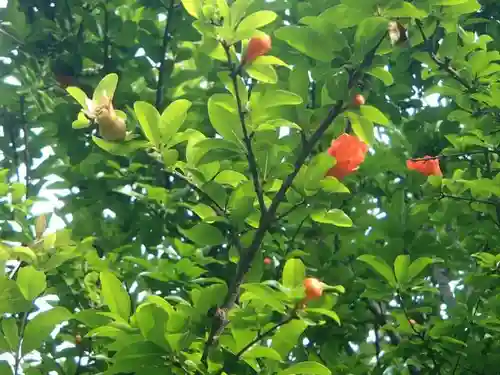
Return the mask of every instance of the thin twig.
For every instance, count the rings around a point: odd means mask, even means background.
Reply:
[[[255,345],[257,343],[261,341],[266,337],[270,335],[277,330],[277,329],[295,319],[295,310],[290,315],[278,323],[274,325],[270,328],[260,333],[251,341],[235,354],[236,361],[240,359],[242,355]],[[220,375],[225,371],[227,372],[227,363],[215,374]]]
[[[377,323],[375,323],[374,326],[374,331],[375,339],[374,341],[376,353],[376,367],[380,368],[381,364],[380,361],[381,349],[379,331],[379,327]]]
[[[460,153],[445,155],[430,156],[426,157],[416,158],[412,158],[409,160],[416,161],[425,161],[429,160],[442,159],[458,157],[470,155],[480,154],[484,154],[486,152],[498,153],[498,150],[494,150],[486,149],[488,150],[484,150],[472,151]]]
[[[24,142],[24,159],[26,171],[25,181],[26,191],[26,198],[28,198],[30,193],[31,168],[30,156],[28,147],[29,133],[28,124],[26,116],[25,107],[25,96],[21,94],[20,99],[20,108],[21,124],[23,128]]]
[[[497,205],[497,203],[489,200],[487,200],[472,198],[457,196],[441,193],[439,199],[442,199],[446,198],[474,203],[478,203],[487,204],[495,206]]]
[[[259,172],[255,155],[253,150],[251,138],[250,138],[246,124],[245,117],[245,112],[239,92],[238,79],[237,71],[236,71],[231,57],[230,46],[225,43],[221,43],[224,48],[229,66],[231,70],[231,74],[230,74],[234,90],[241,128],[243,133],[243,138],[247,151],[247,157],[249,168],[251,174],[261,213],[265,215],[266,209],[264,199],[264,194],[261,183],[260,184]]]
[[[4,124],[7,123],[7,126],[4,126],[4,129],[7,128],[7,132],[9,136],[11,145],[11,148],[13,153],[12,160],[13,168],[15,171],[18,183],[19,181],[20,183],[19,164],[19,157],[17,153],[16,135],[14,130],[13,123],[8,123],[7,118],[6,120],[7,115],[7,111],[4,107],[2,111],[2,112],[4,123]]]
[[[167,61],[166,54],[167,54],[169,41],[171,40],[171,33],[170,35],[174,11],[174,0],[170,0],[170,2],[167,11],[166,25],[165,26],[161,50],[161,61],[158,74],[158,79],[156,91],[156,95],[155,106],[159,111],[163,109],[163,105],[164,93],[165,88],[164,84],[166,72]]]
[[[424,43],[428,49],[428,53],[434,63],[436,63],[440,69],[445,71],[449,73],[453,78],[468,90],[472,90],[473,89],[472,85],[462,78],[454,69],[449,66],[449,64],[442,61],[436,56],[433,50],[428,47],[429,41],[423,29],[423,25],[421,21],[417,19],[416,24],[423,39]]]
[[[19,371],[22,358],[21,351],[21,347],[23,340],[20,339],[17,346],[16,351],[14,358],[14,375],[20,375]],[[19,333],[19,337],[23,338],[25,328],[28,321],[29,311],[26,311],[23,315],[21,321],[21,323]]]
[[[416,329],[414,325],[410,323],[410,326],[414,333],[421,339],[425,346],[427,350],[429,357],[434,365],[434,369],[438,375],[442,374],[441,373],[440,368],[434,355],[434,352],[430,346],[429,342],[424,333]],[[407,321],[410,322],[410,318],[407,310],[402,296],[399,290],[397,292],[398,299],[404,314]]]
[[[106,73],[110,72],[109,71],[110,46],[109,29],[109,13],[107,8],[108,0],[106,0],[102,5],[102,6],[104,13],[104,28],[103,32],[104,36],[103,41],[103,71]]]

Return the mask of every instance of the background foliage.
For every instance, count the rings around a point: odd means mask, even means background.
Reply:
[[[498,254],[500,219],[499,147],[500,143],[500,5],[494,0],[288,0],[182,0],[11,0],[0,11],[0,121],[0,260],[6,271],[0,279],[0,331],[1,374],[319,374],[495,374],[499,369]],[[95,97],[114,94],[114,105],[126,117],[129,136],[125,142],[106,142],[79,112],[96,90]],[[370,144],[370,152],[358,171],[342,181],[324,175],[336,161],[325,152],[333,138],[348,130]],[[249,38],[263,32],[273,37],[272,51],[235,76],[236,64]],[[439,156],[444,176],[425,177],[405,167],[408,157]],[[300,307],[304,277],[320,278],[327,286],[322,298]],[[408,40],[392,45],[386,31],[389,21],[397,21],[408,30]],[[363,94],[368,102],[359,108],[351,102],[355,94]]]

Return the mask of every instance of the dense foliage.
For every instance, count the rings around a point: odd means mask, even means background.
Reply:
[[[157,374],[496,374],[500,365],[499,273],[500,208],[500,4],[494,0],[52,0],[11,0],[0,11],[0,261],[5,271],[0,280],[0,374],[12,375]]]

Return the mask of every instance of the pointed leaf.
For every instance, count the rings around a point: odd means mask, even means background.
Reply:
[[[296,288],[301,286],[306,275],[306,271],[305,267],[303,263],[300,259],[296,258],[288,259],[283,270],[282,282],[284,287],[292,289]]]
[[[149,103],[140,101],[134,104],[134,110],[143,131],[147,139],[157,147],[159,148],[160,142],[160,116],[156,108]]]
[[[160,129],[164,142],[167,142],[180,128],[184,122],[187,116],[187,113],[190,108],[192,104],[189,100],[181,99],[173,102],[165,109],[161,116],[160,123]]]
[[[400,284],[404,284],[407,282],[410,262],[410,257],[407,255],[399,255],[396,259],[394,263],[394,271],[396,278],[397,282]]]
[[[129,295],[118,278],[112,273],[108,271],[100,272],[100,277],[102,289],[102,296],[104,297],[104,301],[112,313],[114,313],[118,315],[126,321],[129,319],[131,311],[131,304]]]
[[[365,254],[358,257],[357,259],[369,265],[378,273],[387,280],[390,285],[394,287],[397,285],[396,280],[393,271],[385,261],[379,257],[372,255]]]
[[[115,73],[110,73],[104,77],[99,83],[94,92],[92,100],[98,102],[103,96],[107,96],[111,100],[113,99],[116,89],[118,81],[118,75]]]

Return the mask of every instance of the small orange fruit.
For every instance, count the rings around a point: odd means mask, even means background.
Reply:
[[[265,257],[264,260],[264,264],[266,265],[270,265],[272,262],[271,258],[267,257]]]
[[[81,345],[82,338],[80,334],[76,334],[75,337],[75,344],[79,345],[80,343]]]
[[[270,50],[272,46],[272,42],[270,36],[266,35],[257,37],[253,37],[249,42],[246,52],[243,58],[242,64],[249,64],[253,62],[257,57],[264,55]]]
[[[357,106],[364,105],[365,103],[365,99],[363,95],[359,94],[356,94],[354,98],[354,104]]]
[[[322,296],[323,290],[323,283],[317,279],[315,278],[306,278],[303,283],[305,289],[306,297],[307,300],[311,300],[318,299]]]

